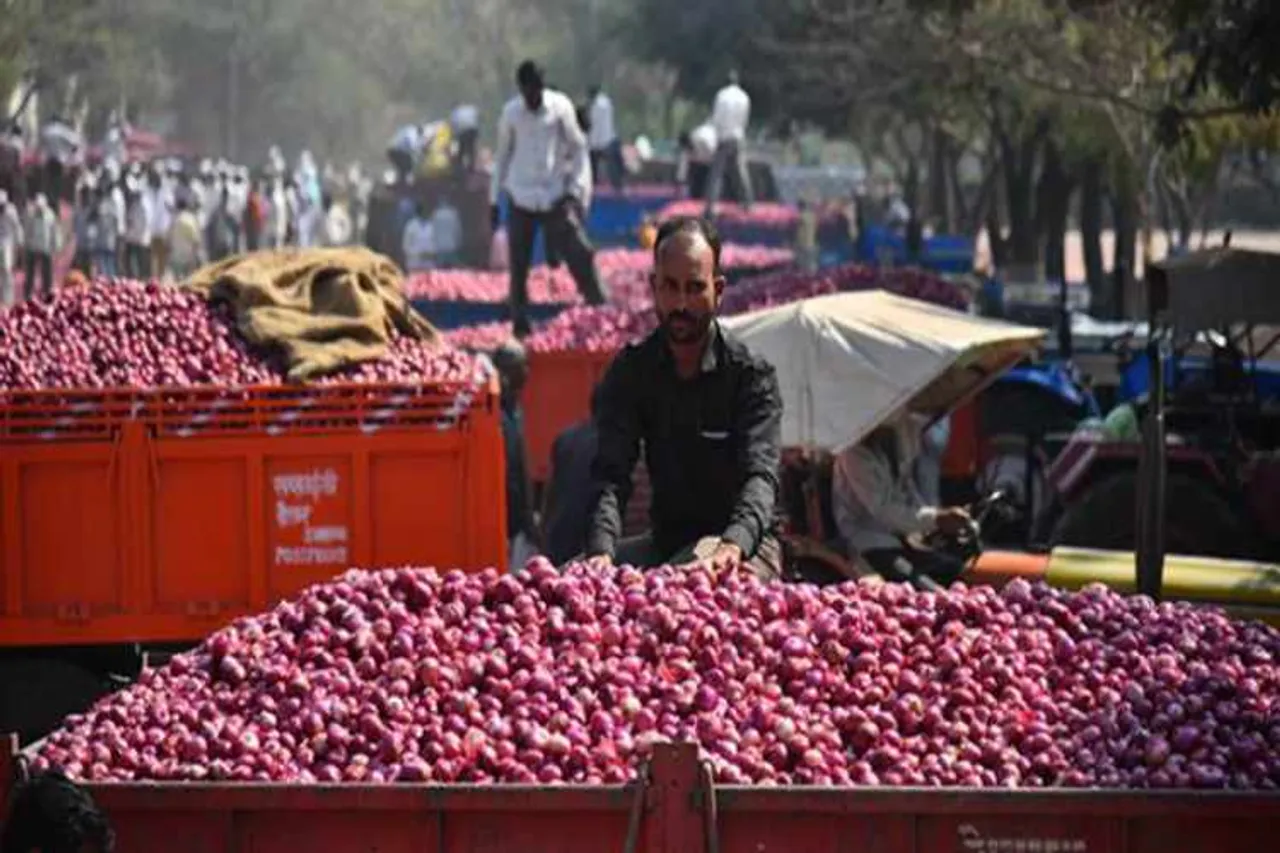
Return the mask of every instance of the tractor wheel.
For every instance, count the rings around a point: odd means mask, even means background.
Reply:
[[[1209,483],[1184,475],[1170,474],[1166,486],[1165,531],[1165,552],[1172,554],[1248,559],[1257,555],[1256,543],[1248,524]],[[1136,548],[1136,511],[1137,475],[1131,471],[1116,474],[1094,485],[1064,509],[1053,528],[1049,544],[1126,551]]]
[[[111,689],[105,680],[75,663],[55,658],[14,656],[0,659],[0,736],[17,732],[23,745],[43,737],[59,725],[67,715],[84,711]]]

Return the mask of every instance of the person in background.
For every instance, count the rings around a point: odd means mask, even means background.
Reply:
[[[723,188],[726,171],[731,169],[739,184],[743,208],[749,209],[753,202],[753,194],[744,150],[746,133],[750,117],[751,103],[750,96],[739,86],[737,73],[730,71],[727,85],[720,90],[715,97],[712,120],[716,135],[716,148],[708,179],[706,217],[712,219]]]
[[[227,201],[227,206],[234,235],[234,254],[245,250],[245,238],[244,227],[250,189],[249,174],[241,167],[227,165],[223,179]]]
[[[115,836],[108,820],[88,793],[59,771],[51,770],[35,774],[15,787],[0,833],[0,853],[114,853]]]
[[[4,190],[12,203],[20,207],[25,203],[25,178],[22,162],[24,150],[24,143],[20,125],[16,122],[12,122],[0,132],[0,190]]]
[[[475,170],[479,127],[479,111],[473,104],[463,103],[455,107],[450,117],[450,123],[455,144],[454,157],[454,165],[457,172],[463,174],[469,173]]]
[[[40,288],[46,298],[52,298],[53,280],[53,259],[60,246],[60,232],[58,219],[44,193],[36,193],[30,205],[23,227],[24,245],[25,298],[28,302],[35,297],[37,284],[36,274],[39,274]]]
[[[616,191],[622,192],[624,173],[621,142],[616,132],[613,103],[597,84],[589,91],[589,127],[588,140],[590,145],[593,180],[597,184],[602,183],[603,171],[607,169],[610,181]]]
[[[531,330],[527,312],[527,279],[535,241],[540,227],[546,231],[547,240],[566,264],[587,304],[603,304],[606,299],[595,265],[595,252],[584,227],[586,205],[590,189],[589,159],[586,141],[578,125],[572,101],[561,92],[545,87],[543,73],[533,61],[524,61],[516,74],[520,95],[505,104],[499,121],[495,162],[490,189],[491,227],[495,232],[500,225],[499,202],[504,191],[509,199],[510,311],[516,337],[523,337]]]
[[[437,268],[450,268],[458,266],[460,262],[463,239],[462,224],[458,210],[452,205],[447,195],[443,193],[431,219],[431,227]]]
[[[782,562],[775,509],[778,495],[782,401],[775,370],[724,329],[715,319],[726,284],[721,265],[721,242],[713,225],[704,219],[677,218],[664,223],[657,236],[650,286],[660,326],[647,339],[624,348],[613,360],[600,384],[597,412],[598,450],[592,467],[593,499],[585,556],[641,567],[709,561],[716,565],[738,564],[765,580],[781,578]],[[632,475],[642,448],[652,488],[651,533],[622,540],[623,521],[633,485]]]
[[[513,340],[505,343],[494,352],[493,359],[501,384],[502,428],[505,448],[507,495],[507,526],[513,565],[521,564],[531,553],[533,544],[536,540],[536,526],[532,506],[532,499],[523,431],[523,415],[520,399],[528,374],[527,355],[524,346]]]
[[[224,186],[220,197],[215,201],[205,229],[205,241],[210,262],[217,262],[234,254],[236,250],[235,218],[230,208],[229,190]]]
[[[349,245],[351,241],[352,233],[351,221],[345,206],[339,202],[335,202],[331,195],[325,193],[322,197],[322,203],[321,245],[328,247],[339,247]]]
[[[678,185],[685,190],[689,198],[705,198],[711,163],[716,151],[716,136],[714,127],[709,123],[703,123],[690,132],[682,133],[679,138],[679,153],[676,170],[676,180]]]
[[[41,154],[44,166],[44,194],[50,207],[56,211],[61,202],[68,187],[66,181],[82,156],[83,143],[80,135],[56,113],[41,131]]]
[[[125,163],[128,159],[127,134],[126,125],[119,112],[114,110],[110,114],[102,148],[104,159],[112,160],[117,163]]]
[[[806,199],[801,199],[798,204],[799,214],[799,220],[796,234],[795,257],[797,265],[806,272],[812,272],[817,269],[819,260],[818,237],[818,222],[817,213],[812,204]]]
[[[126,188],[125,275],[134,279],[145,280],[151,276],[151,226],[153,217],[149,205],[149,199],[143,187],[130,178]]]
[[[651,251],[656,243],[658,230],[658,226],[655,217],[651,214],[644,214],[639,232],[639,240],[640,248],[647,251]]]
[[[961,507],[944,507],[928,500],[921,490],[921,481],[930,479],[929,466],[916,466],[923,451],[924,418],[908,412],[895,418],[862,441],[834,457],[832,481],[832,505],[837,527],[851,555],[856,553],[882,577],[932,588],[949,583],[962,567],[937,552],[907,547],[906,537],[938,531],[952,536],[970,523],[967,511]],[[937,443],[937,433],[930,440]]]
[[[265,229],[264,246],[269,249],[277,249],[287,245],[289,225],[289,203],[285,183],[282,177],[278,176],[269,177],[266,190],[267,214]]]
[[[99,186],[95,208],[93,256],[94,273],[99,276],[114,277],[118,272],[120,233],[119,215],[113,194],[115,188],[107,182]]]
[[[174,213],[174,202],[172,189],[168,184],[158,166],[154,166],[147,174],[147,185],[144,192],[150,216],[149,230],[151,239],[149,260],[151,275],[158,279],[163,279],[167,273],[168,263],[168,237]]]
[[[421,126],[411,123],[405,125],[398,130],[388,145],[387,156],[395,170],[398,182],[402,184],[410,183],[416,171],[425,142]]]
[[[14,272],[16,267],[18,253],[24,242],[22,221],[16,206],[9,198],[6,190],[0,188],[0,307],[7,307],[13,304],[15,296],[14,289]]]
[[[432,224],[428,216],[425,202],[420,201],[416,204],[414,214],[404,228],[402,238],[402,248],[406,272],[410,273],[427,271],[434,267],[436,249]]]
[[[242,225],[245,250],[251,252],[256,251],[262,247],[268,215],[264,181],[249,182],[245,203]]]
[[[553,564],[559,565],[584,551],[593,501],[591,470],[598,446],[598,434],[594,422],[599,406],[599,385],[592,393],[590,416],[560,433],[554,440],[551,453],[551,469],[543,503],[543,551]]]
[[[173,220],[169,236],[169,264],[176,282],[183,282],[204,263],[206,258],[203,235],[203,231],[190,199],[184,196],[177,200],[177,213]]]
[[[76,242],[72,266],[87,278],[92,276],[94,248],[97,240],[96,201],[96,187],[93,177],[86,175],[78,185],[76,201],[73,214],[73,232]]]

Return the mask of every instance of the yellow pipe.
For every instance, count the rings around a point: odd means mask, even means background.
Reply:
[[[1167,555],[1162,589],[1168,599],[1221,606],[1235,618],[1259,620],[1280,627],[1280,566],[1252,562],[1180,555]],[[1135,589],[1134,553],[1130,552],[1058,547],[1048,554],[995,551],[984,552],[970,566],[962,578],[967,583],[1000,586],[1015,578],[1040,579],[1058,588],[1079,589],[1096,581],[1118,591],[1130,593]]]

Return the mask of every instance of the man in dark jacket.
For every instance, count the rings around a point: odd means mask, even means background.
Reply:
[[[726,284],[720,268],[720,241],[713,225],[702,219],[676,219],[663,224],[657,236],[651,285],[660,328],[642,342],[628,346],[614,360],[601,383],[596,421],[599,445],[592,471],[594,499],[587,539],[586,555],[639,566],[708,561],[718,566],[740,562],[761,577],[781,576],[781,556],[775,533],[782,403],[774,368],[719,326],[715,316]],[[651,534],[620,541],[623,515],[632,489],[632,475],[642,444],[652,485]]]

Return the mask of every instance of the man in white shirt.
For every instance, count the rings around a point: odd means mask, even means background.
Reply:
[[[176,208],[176,204],[172,188],[161,173],[158,166],[154,164],[147,177],[147,186],[144,191],[150,215],[150,232],[151,236],[150,257],[150,267],[151,275],[158,279],[163,279],[167,273],[169,250],[169,233]]]
[[[605,296],[595,268],[594,249],[587,236],[584,223],[590,188],[588,144],[579,126],[572,101],[561,92],[545,87],[542,72],[531,60],[523,62],[516,75],[520,94],[503,107],[498,129],[495,163],[490,190],[491,226],[496,231],[499,224],[499,200],[505,190],[509,200],[508,244],[510,267],[510,312],[516,336],[525,336],[530,330],[527,312],[527,276],[539,227],[545,229],[549,252],[564,260],[586,302],[593,305],[605,303]]]
[[[125,253],[124,260],[125,275],[132,278],[142,280],[149,278],[151,271],[150,257],[151,253],[151,225],[153,217],[149,202],[149,197],[142,186],[131,176],[126,181]]]
[[[436,249],[432,225],[423,202],[418,202],[413,216],[406,225],[402,237],[402,246],[405,270],[410,273],[427,271],[434,267]]]
[[[590,145],[592,173],[596,184],[600,183],[603,176],[602,170],[608,170],[611,185],[620,193],[623,183],[624,171],[621,144],[615,129],[613,104],[608,95],[603,92],[599,86],[593,86],[589,93],[589,123],[588,140]]]
[[[14,303],[14,273],[18,251],[24,244],[23,228],[20,215],[15,204],[10,201],[6,190],[0,188],[0,307],[6,307]]]
[[[479,111],[473,104],[464,103],[456,106],[450,117],[450,124],[455,145],[455,154],[454,165],[456,170],[462,173],[469,173],[475,169],[479,124]]]
[[[745,137],[750,115],[751,99],[738,83],[737,72],[730,72],[728,84],[717,93],[714,103],[712,122],[716,135],[716,148],[708,180],[706,214],[707,218],[712,218],[721,193],[726,171],[731,169],[739,184],[743,208],[749,208],[754,200],[744,152]]]
[[[44,193],[37,193],[31,203],[23,229],[25,240],[25,298],[28,302],[36,296],[36,274],[40,275],[40,288],[46,298],[52,298],[53,280],[53,259],[61,244],[60,224]]]
[[[432,217],[431,222],[436,258],[436,263],[439,268],[449,268],[459,265],[463,236],[461,219],[458,211],[451,203],[447,195],[442,195]]]
[[[677,183],[685,189],[691,199],[705,196],[711,163],[716,151],[716,135],[714,127],[708,122],[697,127],[691,132],[681,134],[679,141],[679,156],[677,162],[676,175]]]
[[[399,183],[409,182],[417,167],[424,143],[422,128],[415,124],[409,124],[400,128],[390,142],[386,155],[395,169]]]
[[[851,555],[856,554],[880,574],[890,580],[909,581],[924,586],[949,583],[963,567],[939,553],[908,548],[904,537],[936,531],[954,535],[970,521],[967,511],[960,507],[942,507],[936,504],[936,488],[921,482],[923,472],[918,464],[924,450],[924,419],[917,415],[908,414],[897,417],[871,434],[863,442],[838,454],[834,459],[832,482],[832,505],[837,527]],[[934,491],[928,500],[924,491]],[[937,432],[929,438],[936,442]]]

